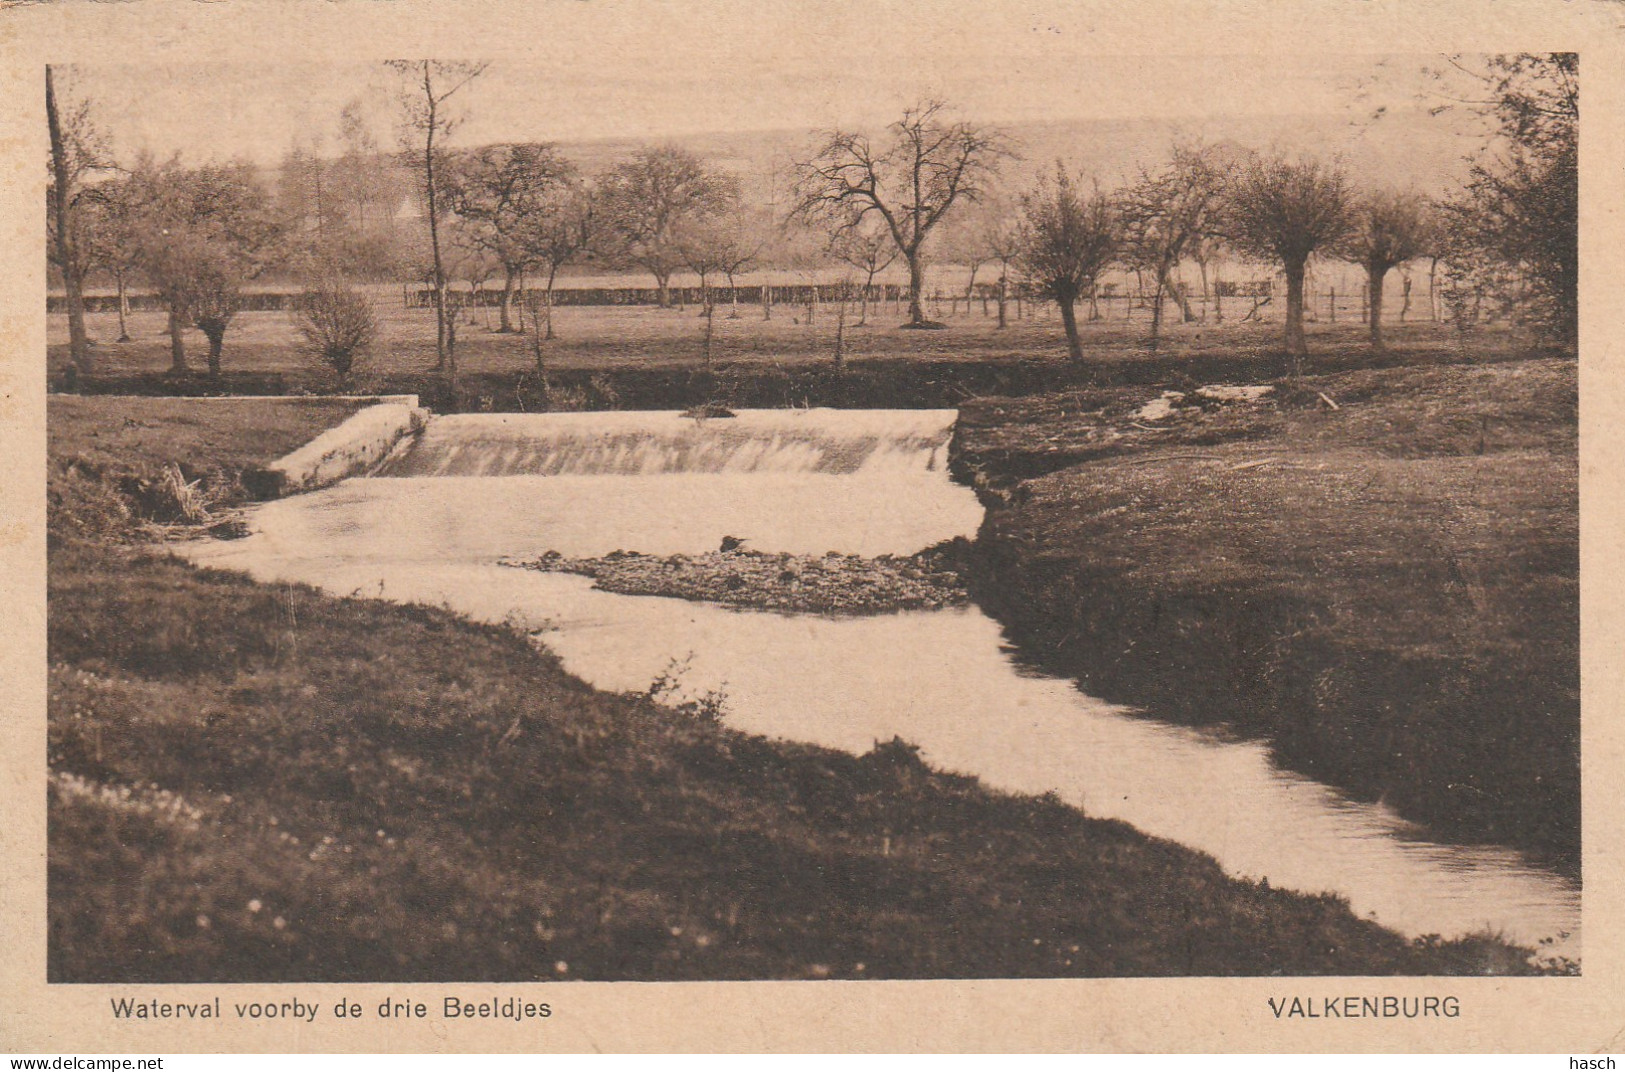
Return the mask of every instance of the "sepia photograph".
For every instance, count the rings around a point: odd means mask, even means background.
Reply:
[[[458,1018],[550,1021],[580,983],[807,983],[979,980],[1274,979],[1253,1016],[1448,1023],[1473,1005],[1453,979],[1588,976],[1581,800],[1581,104],[1618,80],[1581,47],[1435,48],[1431,39],[1243,53],[1116,46],[1093,54],[891,30],[923,13],[771,4],[737,25],[718,7],[653,63],[606,40],[545,53],[424,34],[415,51],[163,47],[32,52],[14,74],[35,146],[6,195],[34,222],[42,349],[8,358],[42,394],[43,451],[42,808],[42,986],[95,995],[97,1030],[234,1017],[211,988],[254,983],[252,1020],[331,1020],[339,992],[279,984],[375,984],[366,1013]],[[646,42],[675,13],[647,5],[540,5],[524,25],[626,23]],[[213,14],[177,17],[177,40],[218,33]],[[1019,15],[1036,41],[1063,33]]]

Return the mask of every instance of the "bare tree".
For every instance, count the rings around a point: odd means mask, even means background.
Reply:
[[[1221,207],[1224,188],[1224,173],[1212,150],[1200,146],[1176,145],[1167,164],[1154,171],[1142,171],[1139,180],[1122,193],[1120,209],[1126,261],[1151,276],[1155,288],[1149,344],[1154,351],[1159,339],[1165,295],[1171,295],[1179,306],[1185,323],[1194,319],[1187,294],[1170,277],[1184,258],[1196,254],[1205,238],[1213,231]]]
[[[860,295],[859,325],[866,324],[869,296],[875,277],[895,262],[900,253],[890,234],[883,228],[860,223],[851,227],[841,228],[832,237],[829,248],[831,256],[865,274]]]
[[[704,363],[708,369],[713,364],[713,349],[715,304],[710,281],[715,274],[728,271],[741,255],[724,220],[712,218],[686,222],[675,231],[673,244],[681,263],[698,276],[701,289],[701,314],[704,319],[703,346]]]
[[[695,154],[675,146],[645,147],[600,178],[599,186],[604,225],[601,231],[603,251],[611,261],[642,267],[655,277],[660,308],[670,308],[670,275],[684,264],[680,236],[686,231],[737,210],[740,190],[737,177],[708,168]]]
[[[1367,310],[1370,344],[1375,351],[1384,349],[1381,324],[1384,281],[1388,272],[1426,253],[1431,235],[1427,202],[1420,195],[1380,189],[1359,199],[1353,210],[1354,227],[1338,246],[1339,255],[1364,267],[1367,274]]]
[[[277,170],[276,199],[287,226],[290,242],[306,244],[312,258],[334,238],[340,225],[340,206],[331,188],[330,164],[321,154],[321,139],[297,139],[284,155]]]
[[[430,237],[437,326],[436,369],[455,373],[454,326],[448,331],[449,316],[446,272],[442,257],[440,226],[446,207],[443,188],[446,154],[445,142],[461,122],[450,103],[452,98],[487,69],[487,62],[446,62],[423,59],[387,61],[402,80],[399,99],[401,109],[403,156],[421,179],[421,191]]]
[[[989,218],[985,234],[985,240],[989,252],[1000,268],[997,298],[997,328],[1002,329],[1007,327],[1012,268],[1019,260],[1027,238],[1020,213],[1007,210]]]
[[[729,319],[738,319],[739,288],[736,276],[748,270],[760,261],[773,239],[774,224],[772,213],[763,214],[760,209],[748,212],[742,209],[722,226],[716,236],[718,266],[728,283],[730,295],[730,307]]]
[[[523,231],[530,264],[545,272],[545,287],[542,295],[526,295],[526,307],[531,317],[533,333],[537,331],[545,342],[555,338],[552,313],[554,288],[559,269],[588,254],[592,247],[600,221],[596,195],[578,180],[573,179],[554,191],[549,203]],[[538,364],[542,358],[538,350]]]
[[[910,268],[909,327],[930,326],[923,313],[924,245],[927,237],[957,203],[977,201],[987,194],[987,184],[1010,151],[1002,134],[962,121],[950,122],[944,101],[929,100],[909,108],[888,129],[889,143],[877,150],[866,134],[838,130],[830,132],[817,152],[798,168],[796,212],[810,219],[820,219],[838,229],[860,226],[870,215],[878,215]]]
[[[966,315],[969,315],[975,292],[976,279],[981,267],[994,258],[988,246],[986,233],[990,217],[1001,210],[989,196],[983,202],[956,214],[941,225],[932,241],[932,254],[946,262],[967,269],[967,278],[963,298]],[[951,305],[958,305],[959,298],[954,298]]]
[[[1114,200],[1096,188],[1091,195],[1083,193],[1074,177],[1058,161],[1053,182],[1046,180],[1022,198],[1025,240],[1017,263],[1023,273],[1039,287],[1043,296],[1058,303],[1072,361],[1082,363],[1083,356],[1074,307],[1081,296],[1092,293],[1098,276],[1112,261],[1120,245],[1120,225]]]
[[[675,244],[683,265],[700,277],[702,300],[710,306],[710,280],[714,275],[723,274],[736,297],[735,277],[757,259],[767,239],[748,222],[735,215],[693,221],[680,228],[675,236]]]
[[[559,192],[575,181],[575,167],[552,146],[544,144],[491,145],[453,157],[446,178],[447,200],[455,213],[471,224],[469,238],[489,251],[505,272],[498,332],[510,333],[514,330],[510,313],[513,291],[523,272],[536,265],[534,233],[557,207]]]
[[[1300,373],[1307,348],[1303,326],[1304,282],[1307,261],[1314,252],[1334,246],[1350,231],[1353,199],[1343,170],[1311,159],[1295,160],[1256,154],[1244,165],[1230,187],[1224,222],[1226,238],[1244,253],[1281,263],[1287,282],[1285,347],[1297,359],[1295,368]]]
[[[398,168],[381,150],[367,125],[360,100],[352,100],[342,109],[339,120],[339,142],[342,147],[341,155],[330,166],[335,199],[344,205],[357,230],[366,231],[374,226],[392,231],[399,202],[396,177],[392,173]]]
[[[89,248],[82,260],[91,268],[105,272],[112,277],[115,287],[119,332],[117,342],[128,342],[129,283],[140,272],[140,245],[136,230],[145,208],[137,200],[141,190],[128,173],[102,181],[87,189],[81,242]]]
[[[90,122],[88,102],[81,102],[64,115],[57,98],[54,67],[46,64],[46,106],[50,151],[50,182],[48,191],[49,257],[62,274],[69,324],[71,360],[80,371],[89,372],[93,364],[84,320],[83,279],[89,267],[86,258],[91,251],[78,226],[85,173],[98,166],[102,155]]]

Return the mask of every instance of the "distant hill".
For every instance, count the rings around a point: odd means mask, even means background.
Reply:
[[[1027,188],[1059,159],[1112,187],[1133,178],[1140,167],[1154,167],[1178,140],[1307,153],[1343,162],[1358,185],[1414,188],[1429,194],[1446,194],[1461,183],[1469,170],[1465,159],[1479,147],[1479,138],[1421,110],[1388,113],[1379,120],[1357,124],[1335,114],[1186,121],[1156,118],[1125,120],[1069,120],[992,124],[1007,134],[1020,156],[1005,167],[1005,184],[1013,194]],[[820,141],[819,131],[809,128],[686,135],[663,139],[601,139],[558,142],[560,149],[589,177],[624,161],[645,144],[673,144],[690,150],[713,165],[740,175],[748,200],[758,204],[784,204],[794,164],[812,152]],[[268,166],[261,171],[271,189],[280,182],[281,167]],[[401,197],[408,198],[414,179],[400,174]]]
[[[1067,120],[995,124],[1011,137],[1022,157],[1007,168],[1013,186],[1023,189],[1058,159],[1095,176],[1108,187],[1133,177],[1138,168],[1154,166],[1177,140],[1199,140],[1261,149],[1270,148],[1340,159],[1358,184],[1413,187],[1426,193],[1444,193],[1461,182],[1469,167],[1463,160],[1479,146],[1477,137],[1421,110],[1388,113],[1378,120],[1357,124],[1335,114],[1186,121],[1163,119],[1121,120]],[[695,152],[713,164],[740,173],[751,196],[767,198],[781,182],[793,162],[804,157],[818,141],[818,131],[803,129],[689,135],[665,140]],[[608,139],[559,143],[561,148],[590,175],[627,158],[646,141]]]

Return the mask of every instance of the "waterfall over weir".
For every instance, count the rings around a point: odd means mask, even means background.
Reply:
[[[413,444],[385,462],[375,475],[389,477],[619,476],[694,473],[818,473],[830,475],[923,472],[943,469],[956,412],[951,410],[879,411],[814,409],[745,411],[729,418],[693,418],[666,412],[626,412],[466,415],[436,418]]]

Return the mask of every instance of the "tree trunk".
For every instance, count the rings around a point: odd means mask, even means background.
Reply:
[[[54,218],[56,253],[63,279],[69,324],[71,359],[82,374],[93,370],[84,320],[82,285],[77,257],[76,241],[70,229],[68,205],[72,192],[69,187],[69,165],[56,102],[52,67],[46,64],[46,102],[54,186],[51,206]]]
[[[557,270],[556,266],[550,270],[546,287],[544,301],[545,330],[544,339],[551,342],[555,338],[553,320],[553,295]]]
[[[437,185],[434,168],[434,139],[437,121],[437,103],[433,95],[428,62],[425,61],[424,74],[427,108],[427,122],[424,160],[426,196],[428,210],[436,302],[437,332],[437,371],[449,369],[455,373],[455,366],[450,354],[451,347],[448,329],[447,284],[439,238]]]
[[[1152,316],[1149,340],[1149,349],[1154,352],[1158,347],[1162,317],[1164,296],[1162,287],[1159,281],[1157,291],[1152,301]]]
[[[436,372],[446,370],[448,366],[447,358],[449,349],[448,338],[451,333],[447,309],[449,297],[449,290],[442,277],[435,285],[435,300],[437,323],[437,359],[435,367]]]
[[[924,264],[918,249],[906,252],[909,274],[909,326],[920,326],[926,322],[922,304]]]
[[[221,373],[221,356],[223,348],[224,326],[203,329],[208,341],[208,351],[207,360],[208,374],[211,379],[218,379]]]
[[[1430,319],[1436,323],[1440,317],[1436,281],[1436,274],[1440,258],[1434,256],[1430,261],[1429,278],[1429,293]]]
[[[1210,288],[1206,257],[1197,260],[1200,275],[1202,308],[1201,313],[1201,322],[1206,323],[1206,306],[1210,296]]]
[[[997,328],[1001,330],[1007,328],[1007,317],[1008,283],[1006,274],[1002,274],[999,283],[997,310]]]
[[[662,309],[670,309],[672,304],[669,283],[669,273],[663,273],[659,271],[654,271],[657,285],[657,306]]]
[[[703,313],[705,322],[704,335],[704,364],[708,370],[712,367],[714,323],[714,306],[708,290],[703,290]]]
[[[1370,345],[1373,351],[1382,352],[1384,348],[1382,335],[1381,320],[1383,305],[1383,283],[1387,268],[1379,263],[1367,264],[1369,301],[1368,308]]]
[[[445,352],[446,356],[445,369],[449,383],[455,385],[457,375],[456,354],[457,316],[461,312],[460,303],[451,305],[445,309],[444,321],[445,325]],[[447,290],[447,300],[451,300],[451,292]]]
[[[535,361],[536,372],[544,393],[547,389],[547,378],[545,362],[545,329],[540,320],[546,314],[541,312],[542,299],[528,298],[527,305],[531,314],[531,344]]]
[[[1400,322],[1404,323],[1411,305],[1413,281],[1408,270],[1403,276],[1403,302],[1398,318]]]
[[[513,333],[510,313],[512,298],[515,288],[516,274],[513,270],[505,268],[504,287],[500,301],[500,316],[499,333]]]
[[[1159,273],[1159,295],[1165,291],[1167,295],[1172,296],[1181,311],[1182,322],[1188,323],[1196,319],[1191,311],[1189,301],[1180,287],[1176,286],[1169,276],[1168,270],[1165,269]]]
[[[842,368],[844,355],[844,330],[846,321],[849,296],[844,288],[840,296],[837,318],[837,326],[833,362],[834,368],[838,371]]]
[[[763,310],[763,317],[764,321],[772,320],[773,292],[771,285],[764,283],[761,288],[761,299]]]
[[[127,318],[129,310],[129,304],[127,290],[127,281],[124,271],[120,269],[115,271],[115,278],[117,290],[117,307],[119,330],[118,342],[122,343],[131,341],[127,328]]]
[[[1069,295],[1058,301],[1068,345],[1070,359],[1076,364],[1084,361],[1075,309],[1076,295]]]
[[[1284,341],[1287,350],[1296,360],[1294,364],[1297,376],[1302,374],[1303,358],[1307,356],[1307,348],[1303,322],[1304,281],[1305,277],[1305,260],[1298,260],[1284,264],[1287,283],[1287,303]]]
[[[181,312],[172,302],[168,312],[168,331],[170,335],[171,359],[170,373],[175,374],[190,374],[190,369],[187,363],[183,334]]]

